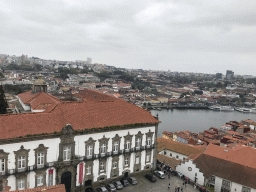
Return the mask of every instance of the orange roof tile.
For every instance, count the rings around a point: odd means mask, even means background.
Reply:
[[[0,115],[0,139],[16,138],[22,136],[46,133],[60,132],[66,124],[71,124],[74,130],[80,130],[101,127],[142,123],[159,123],[159,121],[154,118],[150,112],[123,100],[116,98],[90,90],[86,90],[77,94],[85,101],[61,102],[57,103],[50,111],[38,113],[9,114],[4,115]]]
[[[204,154],[210,155],[218,158],[230,161],[243,165],[254,168],[256,169],[255,158],[256,160],[256,149],[249,146],[237,145],[232,148],[232,149],[209,144]]]
[[[192,154],[196,154],[201,153],[205,150],[202,148],[197,148],[193,146],[189,145],[174,141],[162,138],[158,138],[157,140],[158,144],[158,151],[162,151],[162,150],[166,149],[177,152],[178,153],[183,154],[188,156]]]
[[[178,164],[180,164],[180,161],[166,156],[165,155],[157,154],[157,160],[160,162],[164,163],[164,164],[169,166],[173,169],[175,169]]]

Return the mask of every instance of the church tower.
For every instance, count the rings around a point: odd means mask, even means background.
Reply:
[[[47,93],[47,86],[46,82],[41,78],[43,77],[41,74],[37,77],[39,78],[35,80],[32,88],[32,93],[36,93],[43,92]]]

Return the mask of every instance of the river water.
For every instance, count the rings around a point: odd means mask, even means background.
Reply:
[[[256,122],[256,113],[244,113],[236,111],[227,112],[221,111],[206,110],[202,109],[203,110],[187,109],[175,109],[171,110],[163,109],[161,111],[155,110],[151,110],[152,116],[158,114],[159,119],[162,123],[159,124],[158,135],[161,136],[162,132],[166,130],[171,132],[178,131],[183,131],[188,130],[195,133],[198,133],[210,128],[210,127],[214,127],[219,128],[227,122],[232,121],[239,121],[246,119],[250,119]]]

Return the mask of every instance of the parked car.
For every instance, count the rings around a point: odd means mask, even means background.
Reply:
[[[85,189],[85,192],[95,192],[92,187],[89,187]]]
[[[156,182],[156,177],[152,174],[146,174],[145,177],[146,178],[150,181],[152,182]]]
[[[109,184],[108,185],[107,183],[106,188],[109,190],[107,191],[114,192],[116,191],[116,187],[111,183]]]
[[[129,182],[128,182],[127,178],[121,178],[120,182],[121,182],[124,187],[125,187],[129,186]]]
[[[97,192],[108,192],[108,190],[104,187],[99,187],[98,189],[97,187]]]
[[[154,174],[160,178],[163,179],[165,178],[165,174],[161,171],[154,171]]]
[[[113,181],[113,184],[116,188],[117,189],[119,190],[123,188],[123,186],[121,182],[119,181]]]
[[[137,184],[137,180],[133,177],[127,177],[127,181],[133,185],[136,185]]]

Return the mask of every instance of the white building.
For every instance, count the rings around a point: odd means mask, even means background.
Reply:
[[[195,182],[202,186],[210,186],[214,187],[215,192],[256,192],[256,184],[255,180],[256,176],[256,167],[254,162],[255,158],[256,150],[253,148],[246,146],[238,146],[233,149],[229,149],[213,145],[209,145],[207,149],[204,153],[195,155],[191,155],[188,160],[187,160],[176,167],[176,171],[181,173]]]
[[[10,186],[12,190],[18,190],[32,188],[40,186],[50,186],[64,183],[67,191],[73,191],[76,187],[94,185],[120,177],[138,173],[149,170],[155,166],[157,152],[155,146],[159,121],[155,118],[147,111],[143,109],[116,98],[89,90],[84,91],[74,95],[72,101],[62,101],[53,96],[49,96],[45,97],[46,93],[35,96],[32,94],[37,94],[37,87],[33,87],[34,91],[23,94],[19,101],[31,108],[38,113],[31,113],[0,115],[0,174],[2,175],[0,179],[0,191],[6,186]]]

